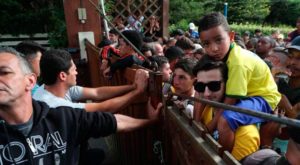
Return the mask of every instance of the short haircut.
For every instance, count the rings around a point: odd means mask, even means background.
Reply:
[[[161,71],[163,64],[165,64],[169,63],[168,59],[164,56],[156,56],[158,55],[152,57],[155,62],[157,63],[159,71],[160,69]]]
[[[142,38],[140,33],[134,30],[126,30],[121,33],[139,50],[141,50],[141,49],[143,42]],[[125,42],[127,41],[125,40],[124,40]]]
[[[193,68],[193,72],[194,76],[197,76],[198,72],[203,71],[209,71],[215,69],[219,69],[222,75],[223,81],[226,82],[228,77],[228,69],[226,64],[222,61],[217,61],[211,60],[208,56],[204,56],[201,60],[198,61],[197,65]]]
[[[16,50],[24,55],[24,56],[27,60],[31,60],[35,58],[37,54],[36,54],[39,50],[42,54],[46,49],[36,42],[28,40],[27,41],[23,41],[19,43],[16,47]]]
[[[64,50],[54,49],[53,50],[49,50],[45,52],[43,56],[42,55],[40,63],[41,75],[43,82],[47,85],[51,85],[55,84],[57,80],[57,77],[61,71],[62,72],[68,73],[68,71],[70,68],[72,64],[71,63],[72,59],[70,53]]]
[[[26,59],[25,59],[23,54],[10,47],[0,47],[0,54],[3,53],[8,53],[13,55],[18,59],[20,66],[21,69],[24,74],[28,74],[33,73],[33,71],[32,67]]]
[[[108,32],[115,35],[119,35],[119,34],[116,29],[112,29]]]
[[[191,76],[194,77],[193,72],[193,68],[195,67],[196,63],[196,61],[192,59],[188,58],[184,58],[186,59],[181,59],[175,64],[174,69],[178,69],[179,68],[186,72],[187,73]]]
[[[222,14],[219,12],[215,12],[208,14],[202,17],[199,22],[198,24],[198,28],[199,34],[203,31],[205,31],[218,26],[222,26],[223,27],[225,31],[229,32],[230,30],[230,28],[226,19],[223,14]]]
[[[276,42],[272,37],[268,36],[265,36],[261,37],[258,41],[259,43],[259,40],[264,39],[266,39],[270,44],[272,48],[276,47]]]
[[[177,41],[175,45],[176,46],[177,46],[184,50],[193,49],[195,48],[193,41],[187,37],[183,37],[178,40]]]
[[[183,57],[184,55],[184,53],[182,49],[176,46],[172,46],[170,47],[166,50],[164,54],[165,54],[165,57],[167,57],[169,61],[170,62],[176,59],[179,59]]]
[[[99,48],[103,48],[104,47],[112,44],[113,42],[108,39],[105,37],[104,37],[101,42],[97,45]]]

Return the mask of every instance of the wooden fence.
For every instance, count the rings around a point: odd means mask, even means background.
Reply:
[[[118,164],[130,165],[141,164],[145,165],[166,164],[172,165],[175,164],[189,165],[198,164],[239,164],[239,162],[235,160],[229,152],[223,150],[223,149],[209,134],[205,132],[201,124],[191,120],[175,106],[171,103],[168,103],[164,100],[165,107],[162,114],[160,122],[150,127],[129,133],[118,134],[111,138],[110,148],[113,148],[115,154],[117,153],[116,157]],[[120,85],[132,83],[136,68],[138,67],[128,68],[123,71],[118,71],[111,80],[104,79],[101,75],[99,69],[101,65],[98,58],[100,50],[86,40],[86,48],[88,57],[89,73],[90,73],[92,86],[115,85]],[[146,118],[145,109],[148,96],[152,97],[156,101],[154,102],[162,101],[162,76],[160,73],[150,72],[150,81],[148,91],[130,106],[122,111],[123,114],[138,118]]]

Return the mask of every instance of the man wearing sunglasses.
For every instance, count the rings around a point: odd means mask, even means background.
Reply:
[[[225,94],[225,90],[227,77],[227,66],[221,61],[216,62],[205,58],[200,60],[194,68],[193,73],[197,79],[194,85],[195,90],[198,92],[200,97],[210,100],[210,101],[223,102]],[[240,126],[236,129],[235,133],[234,144],[233,148],[230,152],[239,161],[258,150],[259,149],[260,141],[259,132],[256,125],[252,124]],[[217,131],[215,130],[221,131],[222,128],[217,128],[218,121],[216,116],[221,116],[222,112],[214,109],[214,108],[206,104],[205,107],[201,115],[200,120],[203,124],[204,123],[210,133]],[[247,104],[247,101],[241,100],[238,104],[242,105]],[[221,135],[219,138],[220,139],[224,138]]]

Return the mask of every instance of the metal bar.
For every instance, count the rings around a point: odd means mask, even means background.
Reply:
[[[103,20],[104,24],[105,32],[107,38],[109,35],[109,33],[107,21],[105,19]],[[101,5],[103,14],[106,15],[104,3],[104,0],[100,0]]]
[[[88,1],[95,7],[98,12],[107,22],[112,28],[116,30],[119,35],[132,47],[137,53],[143,57],[144,57],[145,61],[151,66],[152,63],[151,62],[147,57],[143,55],[143,53],[132,44],[118,29],[114,27],[114,26],[106,16],[106,15],[103,14],[101,10],[95,3],[90,0]]]
[[[298,120],[272,114],[263,113],[263,112],[254,111],[250,109],[242,108],[231,105],[229,105],[222,103],[217,102],[208,100],[207,99],[199,98],[192,97],[181,94],[176,93],[172,93],[173,95],[178,96],[185,99],[189,99],[189,100],[207,104],[212,106],[215,107],[233,111],[236,112],[242,113],[257,117],[262,118],[268,120],[274,121],[279,123],[284,124],[295,127],[300,128],[300,121]]]

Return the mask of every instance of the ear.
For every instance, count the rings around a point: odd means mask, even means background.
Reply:
[[[230,42],[234,42],[235,33],[236,32],[233,31],[229,32]]]
[[[65,81],[67,77],[67,73],[63,72],[60,72],[57,77],[57,80],[60,81]]]
[[[36,83],[37,79],[37,78],[36,74],[33,73],[31,74],[26,75],[26,84],[25,88],[27,91],[31,91],[34,87]]]

